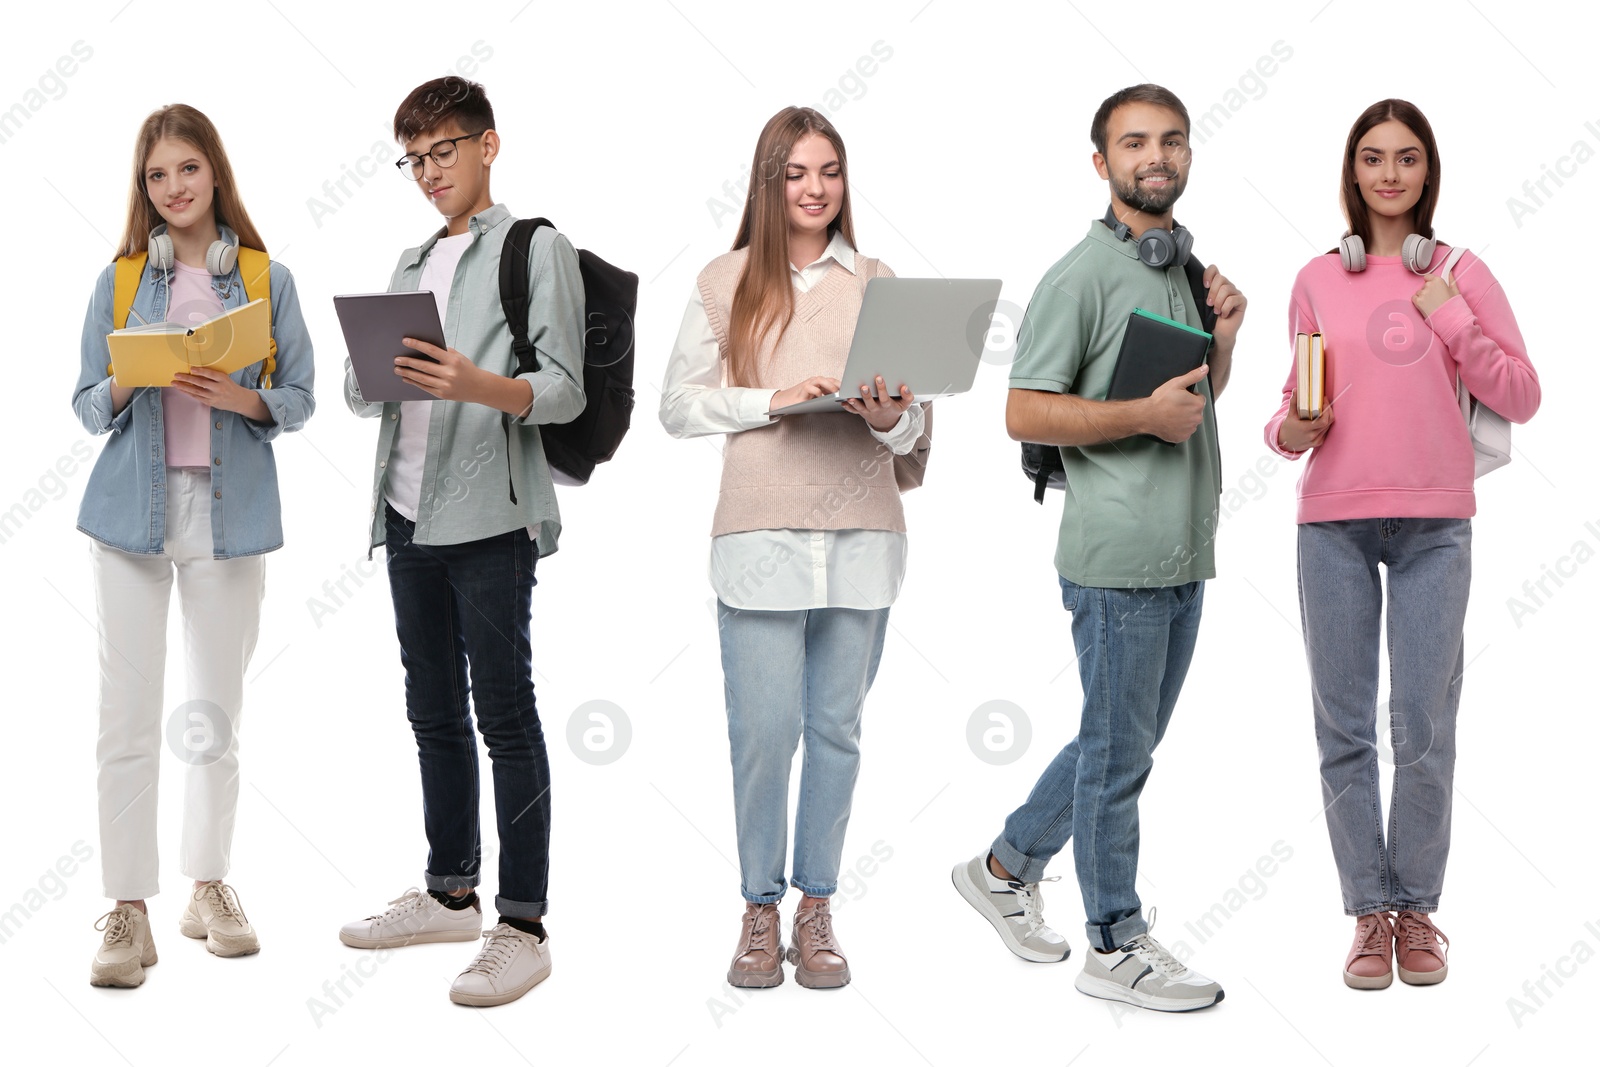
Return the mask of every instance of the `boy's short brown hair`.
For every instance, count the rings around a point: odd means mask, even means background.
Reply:
[[[442,127],[453,119],[468,133],[479,133],[495,127],[493,110],[482,85],[453,74],[434,79],[417,86],[402,102],[395,114],[393,128],[396,141],[403,144],[412,138]]]

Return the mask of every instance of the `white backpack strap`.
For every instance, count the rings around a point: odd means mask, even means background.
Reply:
[[[1455,267],[1467,250],[1463,247],[1454,247],[1450,252],[1439,271],[1439,276],[1443,278],[1451,277]]]

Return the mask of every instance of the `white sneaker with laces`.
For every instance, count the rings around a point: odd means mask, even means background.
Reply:
[[[494,1006],[518,999],[550,975],[551,963],[547,937],[543,940],[501,922],[483,933],[484,944],[477,957],[452,983],[449,999],[454,1003],[475,1006]]]
[[[961,894],[997,931],[1008,949],[1020,958],[1033,962],[1058,962],[1070,956],[1070,946],[1062,935],[1046,925],[1042,917],[1043,904],[1038,882],[1024,883],[995,877],[988,865],[988,850],[965,863],[957,864],[952,871],[952,882]]]
[[[92,962],[90,984],[96,986],[138,987],[144,980],[144,968],[154,965],[158,960],[146,914],[131,904],[121,904],[96,921],[95,930],[104,932],[103,940]]]
[[[260,948],[256,933],[244,914],[236,891],[219,880],[203,883],[195,888],[180,920],[180,932],[188,937],[205,940],[208,951],[223,958],[253,954]]]
[[[1148,929],[1154,926],[1156,909],[1151,907],[1146,933],[1137,935],[1119,949],[1106,954],[1092,949],[1085,953],[1084,969],[1075,980],[1075,987],[1081,992],[1097,998],[1118,1001],[1158,1011],[1183,1012],[1210,1007],[1225,998],[1220,985],[1184,965],[1149,934]]]
[[[384,912],[344,925],[339,932],[340,941],[352,947],[370,949],[403,947],[411,944],[474,941],[478,939],[482,930],[481,904],[477,899],[467,908],[453,910],[441,904],[426,891],[412,887],[400,897],[389,902],[391,906]]]

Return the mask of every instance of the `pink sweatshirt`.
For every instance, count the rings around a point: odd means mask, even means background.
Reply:
[[[1394,257],[1367,255],[1365,272],[1345,272],[1336,253],[1316,257],[1300,271],[1293,287],[1289,317],[1290,367],[1280,407],[1264,428],[1267,446],[1291,460],[1304,455],[1281,448],[1278,429],[1290,414],[1295,381],[1293,350],[1296,333],[1322,332],[1326,351],[1325,395],[1331,400],[1334,420],[1322,443],[1314,449],[1299,483],[1297,522],[1406,517],[1467,518],[1475,514],[1474,455],[1456,395],[1457,373],[1474,396],[1514,423],[1526,422],[1540,405],[1540,387],[1508,300],[1487,267],[1469,251],[1452,271],[1459,292],[1425,320],[1411,300],[1425,282]],[[1431,267],[1441,266],[1450,249],[1440,243]]]

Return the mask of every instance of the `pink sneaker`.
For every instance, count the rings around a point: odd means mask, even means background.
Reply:
[[[1381,989],[1390,986],[1394,977],[1391,964],[1395,933],[1393,921],[1387,911],[1360,916],[1357,920],[1355,937],[1344,967],[1344,982],[1348,987],[1360,989]]]
[[[1447,974],[1447,947],[1450,941],[1433,923],[1427,915],[1409,910],[1401,910],[1398,915],[1396,925],[1396,945],[1399,973],[1402,981],[1414,985],[1427,985],[1442,982]]]

